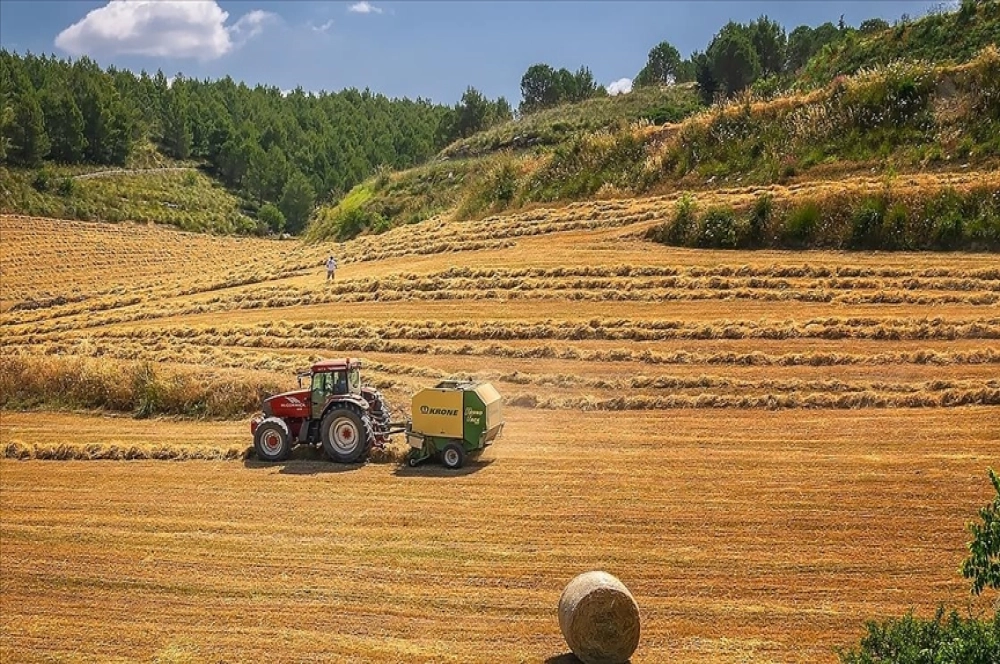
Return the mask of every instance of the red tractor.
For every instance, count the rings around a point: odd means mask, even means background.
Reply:
[[[262,404],[263,414],[255,417],[250,424],[257,458],[267,461],[281,461],[287,459],[293,446],[306,444],[323,450],[331,460],[343,463],[354,463],[363,460],[372,448],[383,448],[392,433],[388,408],[381,394],[372,387],[362,386],[360,373],[361,361],[353,359],[339,359],[317,362],[308,373],[299,374],[299,389],[266,398]],[[302,378],[310,379],[309,390],[302,387]]]

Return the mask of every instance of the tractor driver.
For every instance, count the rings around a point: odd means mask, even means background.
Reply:
[[[347,379],[346,372],[342,371],[335,371],[332,376],[334,391],[335,394],[345,394],[348,392],[347,385]]]

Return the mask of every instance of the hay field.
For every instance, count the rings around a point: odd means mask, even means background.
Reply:
[[[0,657],[5,661],[160,661],[557,662],[565,652],[555,612],[563,586],[580,571],[603,568],[623,579],[644,615],[635,662],[836,662],[835,648],[856,642],[865,620],[967,603],[959,568],[967,538],[963,525],[987,497],[986,466],[1000,464],[1000,263],[995,255],[703,251],[662,247],[641,239],[644,231],[670,214],[675,197],[598,201],[467,222],[434,220],[337,246],[227,239],[149,227],[2,217],[2,394],[0,526]],[[198,399],[195,383],[235,391],[295,385],[293,373],[319,357],[362,356],[368,378],[402,409],[413,391],[446,376],[491,379],[505,397],[508,429],[479,461],[452,475],[433,465],[406,470],[389,458],[344,468],[302,451],[287,464],[267,465],[245,458],[249,418],[131,417],[128,388],[112,383],[147,362]],[[860,176],[803,185],[775,196],[874,184]],[[917,187],[996,176],[973,173],[912,176]],[[331,250],[342,260],[335,285],[326,284],[322,262]],[[755,194],[736,189],[700,194],[725,203]],[[72,251],[72,274],[49,266]]]

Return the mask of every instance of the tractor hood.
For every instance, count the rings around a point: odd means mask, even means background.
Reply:
[[[311,394],[309,389],[291,391],[272,396],[263,401],[262,410],[266,416],[286,417],[300,417],[309,418],[311,410]]]

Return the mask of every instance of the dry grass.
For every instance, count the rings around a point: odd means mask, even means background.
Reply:
[[[410,471],[391,464],[344,469],[309,457],[274,466],[249,462],[0,462],[4,584],[0,652],[5,660],[130,658],[149,661],[170,648],[187,648],[192,660],[297,661],[319,657],[348,661],[395,662],[542,661],[566,652],[556,617],[558,598],[568,580],[587,569],[610,569],[633,591],[643,615],[643,632],[634,662],[733,662],[742,652],[750,662],[833,662],[832,647],[859,638],[865,616],[898,615],[911,606],[927,616],[938,601],[964,604],[965,586],[956,571],[966,538],[962,524],[987,497],[982,468],[996,460],[995,407],[907,411],[702,411],[644,412],[628,415],[508,409],[509,431],[464,474],[450,477],[433,466]],[[105,441],[123,428],[118,420],[41,414],[5,414],[5,440],[72,437],[80,444]],[[140,422],[128,427],[129,444],[155,446],[190,439],[224,448],[245,443],[245,427],[231,423]],[[335,496],[339,509],[316,506],[316,496]]]
[[[962,526],[986,496],[985,467],[997,461],[1000,351],[1000,270],[984,254],[700,251],[662,247],[639,239],[673,210],[673,194],[641,200],[602,200],[459,223],[436,220],[339,245],[211,238],[157,228],[0,217],[3,235],[0,394],[9,407],[1,412],[0,659],[14,661],[90,660],[197,661],[541,661],[566,653],[556,618],[557,599],[568,580],[589,568],[611,571],[632,590],[644,615],[637,662],[834,662],[834,647],[856,641],[866,619],[966,602],[958,567],[967,537]],[[471,377],[494,381],[506,399],[508,427],[499,442],[458,474],[404,467],[402,440],[358,467],[337,467],[308,449],[279,465],[248,459],[248,415],[262,391],[295,387],[294,372],[333,354],[361,356],[368,379],[404,410],[413,391],[442,378]],[[178,403],[228,403],[230,412],[179,409],[186,417],[136,419],[136,378],[147,365]],[[769,188],[780,199],[882,186],[879,177],[857,176]],[[970,186],[996,174],[961,172],[905,176],[899,187]],[[749,188],[698,193],[700,203],[749,204],[760,190]],[[333,250],[341,261],[336,284],[325,284],[322,260]]]

